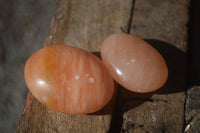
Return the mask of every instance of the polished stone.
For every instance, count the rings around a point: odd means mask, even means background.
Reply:
[[[126,34],[113,34],[104,40],[104,41],[101,48],[101,54],[103,61],[111,73],[111,74],[116,81],[121,85],[131,91],[136,92],[142,93],[149,92],[156,90],[163,86],[167,79],[168,75],[168,69],[164,59],[157,50],[147,43],[141,39],[135,36]]]
[[[25,80],[29,89],[34,96],[43,104],[52,109],[56,111],[65,113],[70,114],[86,114],[95,112],[99,110],[105,106],[111,99],[113,95],[114,91],[114,83],[112,78],[109,72],[103,63],[95,56],[90,53],[85,51],[78,48],[73,47],[64,45],[51,45],[53,46],[48,46],[39,50],[30,57],[26,63],[24,72],[25,76]]]

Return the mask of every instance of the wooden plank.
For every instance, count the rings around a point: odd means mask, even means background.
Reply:
[[[189,10],[188,12],[189,4],[189,0],[168,0],[164,1],[158,0],[136,0],[135,4],[133,20],[132,26],[131,33],[136,35],[142,38],[146,38],[161,40],[170,44],[186,52],[187,48],[187,24],[189,17]]]
[[[121,26],[124,30],[128,30],[129,21],[132,4],[132,0],[112,0],[114,1],[100,0],[96,1],[92,0],[60,0],[57,5],[57,11],[52,21],[51,30],[49,36],[46,41],[44,45],[61,44],[70,45],[78,47],[86,50],[92,52],[99,51],[102,41],[110,34],[117,32],[121,32]],[[38,102],[33,96],[29,95],[26,108],[20,119],[18,127],[16,131],[18,133],[23,132],[39,132],[43,133],[50,132],[62,133],[64,132],[75,133],[79,132],[84,133],[105,133],[109,131],[111,119],[112,107],[114,103],[114,99],[102,110],[96,113],[88,115],[69,115],[58,113],[47,108]]]
[[[184,104],[185,100],[186,78],[186,57],[184,52],[187,50],[187,32],[188,10],[188,4],[189,0],[136,0],[135,3],[130,33],[135,35],[144,39],[155,47],[164,57],[167,63],[169,70],[169,77],[167,83],[162,88],[157,91],[151,93],[143,94],[138,94],[127,91],[122,88],[121,90],[120,101],[121,101],[120,106],[122,109],[118,112],[121,112],[123,120],[121,132],[126,133],[140,133],[153,132],[160,133],[164,132],[175,133],[182,133],[183,129],[184,121]]]
[[[72,45],[84,49],[88,51],[100,51],[101,44],[106,37],[112,33],[121,32],[122,27],[126,32],[128,29],[129,21],[132,4],[132,0],[113,0],[115,1],[100,0],[96,1],[92,0],[63,0],[59,2],[58,7],[57,13],[55,16],[55,24],[51,32],[52,36],[53,34],[52,44],[63,44]]]

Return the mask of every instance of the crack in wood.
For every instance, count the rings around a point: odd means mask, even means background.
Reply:
[[[130,16],[128,24],[128,28],[127,33],[129,34],[131,30],[132,21],[133,15],[134,10],[135,0],[132,0],[132,4],[130,14]]]

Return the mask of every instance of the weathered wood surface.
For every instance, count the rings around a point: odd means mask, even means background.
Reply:
[[[186,100],[185,113],[185,123],[186,123],[184,131],[186,132],[184,133],[195,133],[200,132],[200,86],[195,86],[193,87],[189,89],[188,88]]]
[[[121,110],[117,110],[122,114],[123,123],[121,123],[122,127],[120,132],[127,133],[145,133],[149,132],[154,133],[161,133],[165,132],[172,133],[182,133],[184,126],[184,105],[185,101],[186,79],[186,58],[185,53],[187,49],[187,24],[189,17],[188,10],[189,0],[136,0],[135,3],[130,33],[140,37],[144,39],[155,47],[164,57],[168,66],[169,70],[169,77],[167,83],[159,90],[151,93],[143,94],[138,94],[125,91],[122,87],[120,97],[120,104]]]
[[[53,34],[52,44],[63,44],[72,45],[86,50],[92,52],[100,51],[101,44],[104,39],[109,35],[117,32],[121,32],[121,26],[126,32],[128,29],[131,9],[132,7],[132,0],[111,0],[113,1],[103,0],[61,0],[57,6],[57,13],[55,16],[55,23],[52,30],[51,29],[50,35]]]
[[[70,45],[78,47],[86,50],[92,52],[99,52],[102,41],[109,35],[116,32],[121,32],[121,26],[124,30],[128,30],[131,9],[132,7],[132,0],[112,0],[114,1],[100,0],[96,1],[92,0],[59,0],[57,7],[57,11],[52,21],[51,30],[48,38],[45,43],[45,45],[60,44]],[[64,133],[104,133],[109,132],[110,127],[111,119],[112,108],[114,104],[114,99],[102,110],[96,113],[88,115],[69,115],[58,113],[47,108],[41,104],[32,96],[30,96],[26,106],[25,110],[20,119],[18,127],[16,132],[27,133],[32,133],[39,132],[44,133],[49,132]]]
[[[165,86],[159,90],[151,93],[143,94],[138,94],[128,91],[121,87],[120,86],[116,101],[113,97],[113,101],[104,109],[98,113],[90,115],[69,115],[58,113],[47,108],[42,105],[33,97],[32,102],[20,119],[19,126],[16,132],[55,132],[59,133],[64,132],[75,133],[79,132],[84,133],[102,133],[111,132],[115,133],[119,132],[128,133],[142,133],[151,132],[160,133],[164,132],[175,133],[181,133],[184,129],[184,108],[186,84],[186,58],[185,53],[187,49],[187,32],[188,10],[188,4],[189,0],[131,0],[113,0],[115,1],[100,0],[96,1],[92,0],[60,0],[57,6],[57,11],[55,15],[49,36],[45,44],[47,45],[56,44],[63,44],[72,45],[86,50],[92,52],[99,52],[102,41],[110,34],[123,31],[133,34],[144,39],[158,49],[166,60],[169,70],[169,78]],[[113,113],[112,111],[114,100],[116,102]],[[134,9],[132,7],[134,3]]]

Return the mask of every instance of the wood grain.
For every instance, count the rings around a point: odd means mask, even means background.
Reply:
[[[53,28],[50,33],[50,35],[53,35],[52,44],[65,44],[75,46],[84,49],[88,51],[100,51],[101,44],[106,37],[112,33],[121,32],[121,27],[127,32],[128,28],[132,4],[132,0],[112,0],[114,1],[100,0],[95,1],[93,0],[61,0],[57,6],[57,13],[55,16],[55,23]]]
[[[56,13],[52,21],[51,28],[49,36],[45,42],[45,45],[62,44],[66,45],[70,45],[84,49],[91,52],[99,52],[102,41],[110,34],[118,32],[121,32],[121,29],[128,30],[128,27],[130,18],[130,14],[132,6],[132,0],[112,0],[114,1],[100,0],[96,1],[92,0],[59,0]],[[47,108],[41,104],[33,97],[27,101],[30,106],[26,106],[26,109],[22,115],[20,119],[18,127],[16,131],[18,133],[44,133],[48,132],[59,133],[104,133],[109,132],[110,127],[112,110],[114,103],[114,98],[105,108],[98,112],[93,114],[87,115],[69,115],[58,113]]]
[[[169,43],[174,46],[186,52],[187,48],[187,25],[189,17],[189,0],[168,0],[164,1],[160,0],[136,0],[134,10],[134,14],[132,23],[131,34],[134,34],[142,38],[147,39],[157,39]]]

